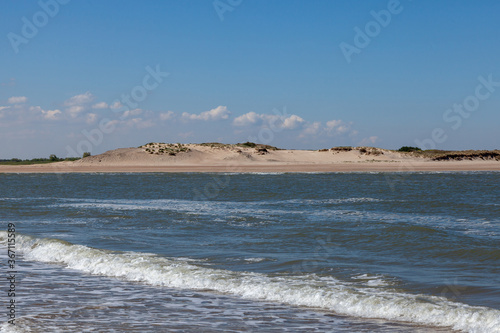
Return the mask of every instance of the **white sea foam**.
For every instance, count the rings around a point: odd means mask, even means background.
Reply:
[[[139,200],[141,199],[128,200],[126,199],[116,199],[112,200],[104,199],[59,199],[60,201],[50,206],[53,207],[68,207],[90,209],[113,210],[164,210],[191,213],[197,213],[202,212],[206,214],[228,214],[232,212],[245,213],[255,213],[255,207],[261,208],[265,205],[272,205],[272,206],[285,204],[302,205],[316,205],[371,202],[382,202],[386,200],[376,198],[364,197],[355,197],[353,198],[321,199],[315,200],[296,199],[281,201],[262,201],[240,202],[210,201],[197,201],[173,199]],[[276,209],[271,209],[266,207],[264,210],[274,214],[283,213],[290,213],[290,210]],[[298,210],[294,209],[293,214],[308,213],[308,211]]]
[[[366,285],[372,287],[384,287],[392,285],[392,281],[389,281],[382,276],[374,276],[366,274],[362,274],[357,276],[352,277],[352,279],[356,280],[361,281]]]
[[[281,204],[285,203],[292,204],[318,205],[333,204],[356,203],[373,202],[404,202],[404,200],[384,199],[368,197],[352,197],[350,198],[341,198],[319,199],[297,199],[287,200],[283,201],[269,202],[269,204]]]
[[[24,333],[29,332],[22,328],[7,322],[0,325],[0,333]],[[15,319],[18,320],[19,318]]]
[[[255,263],[271,260],[273,259],[263,258],[258,257],[256,258],[248,258],[244,259],[245,261]]]
[[[344,219],[354,217],[358,220],[369,220],[382,221],[386,223],[399,223],[403,221],[417,225],[431,225],[435,228],[458,231],[468,235],[494,237],[500,236],[496,230],[498,219],[492,220],[493,224],[484,223],[484,220],[458,219],[451,216],[429,215],[389,212],[380,212],[349,209],[342,204],[399,201],[367,197],[354,197],[348,198],[318,199],[313,200],[307,199],[296,199],[280,201],[262,201],[240,202],[212,201],[196,201],[173,199],[144,200],[136,199],[132,200],[122,199],[58,199],[51,207],[71,207],[79,209],[89,209],[123,211],[152,211],[157,210],[196,215],[208,215],[218,217],[213,221],[228,222],[228,217],[249,217],[266,220],[266,222],[275,220],[272,216],[302,215],[315,216],[320,218],[334,216]],[[328,204],[338,205],[338,209],[322,207]],[[283,205],[297,205],[292,209],[283,209]],[[320,209],[310,210],[310,205],[319,205]],[[257,221],[252,222],[242,226],[254,226]],[[308,209],[301,209],[306,205]]]
[[[284,172],[249,172],[249,174],[258,175],[281,175],[286,173]]]
[[[331,199],[330,198],[329,203],[343,203],[362,202],[379,202],[384,201],[384,200],[376,198],[364,197],[356,197],[352,198],[335,199]]]
[[[61,201],[52,205],[52,207],[70,207],[80,209],[112,210],[117,211],[152,211],[157,210],[199,215],[198,214],[217,216],[236,216],[240,217],[244,215],[252,217],[260,217],[265,218],[270,214],[278,215],[279,214],[291,214],[289,210],[270,208],[261,209],[257,212],[255,208],[271,202],[244,202],[204,201],[195,201],[171,199],[143,200],[134,200],[118,199],[114,200],[98,199],[62,199]],[[293,214],[308,213],[305,211],[293,210]],[[226,221],[225,218],[220,221]]]
[[[164,286],[187,289],[208,290],[240,296],[249,299],[257,299],[303,306],[321,308],[341,314],[369,318],[381,318],[390,320],[411,322],[425,325],[446,326],[470,332],[500,332],[500,311],[486,307],[472,306],[448,300],[442,297],[410,294],[381,288],[363,288],[329,277],[320,277],[313,274],[297,276],[281,275],[275,276],[249,272],[238,272],[197,266],[179,258],[171,259],[143,253],[131,252],[120,253],[92,248],[52,239],[40,239],[18,234],[16,246],[24,255],[27,260],[58,263],[83,272],[141,282],[156,286]],[[0,231],[0,241],[4,244],[7,235],[5,231]]]

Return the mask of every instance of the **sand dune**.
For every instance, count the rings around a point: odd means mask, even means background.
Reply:
[[[184,145],[151,143],[137,148],[122,148],[109,151],[99,155],[87,157],[78,161],[24,166],[0,166],[0,172],[337,172],[360,171],[431,171],[500,170],[500,161],[496,158],[485,159],[477,158],[477,154],[469,160],[437,160],[412,154],[377,148],[365,147],[350,148],[342,147],[320,150],[283,150],[261,145],[252,146],[238,145],[228,145],[216,143],[202,144],[188,144]]]

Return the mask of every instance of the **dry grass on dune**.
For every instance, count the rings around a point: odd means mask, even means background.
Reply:
[[[430,159],[434,161],[448,161],[477,160],[493,160],[500,161],[500,150],[471,150],[457,151],[435,150],[426,150],[422,151],[416,151],[405,153],[412,156]]]
[[[227,144],[216,142],[211,142],[198,144],[164,143],[151,142],[136,148],[124,148],[114,150],[98,155],[85,158],[80,162],[85,163],[105,162],[112,163],[126,162],[143,163],[200,163],[227,160],[238,160],[256,163],[272,162],[295,163],[343,163],[379,161],[392,162],[413,160],[420,161],[452,161],[483,160],[500,161],[500,150],[473,150],[459,151],[427,150],[423,151],[413,147],[404,147],[410,149],[406,151],[398,150],[399,151],[363,146],[357,147],[341,146],[317,150],[287,150],[268,145],[258,144],[251,142],[232,144]]]

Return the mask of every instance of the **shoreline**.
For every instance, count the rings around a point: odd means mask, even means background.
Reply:
[[[255,164],[243,164],[237,163],[215,164],[155,165],[129,165],[125,164],[105,165],[79,165],[66,162],[57,162],[52,164],[15,166],[9,165],[0,165],[0,173],[116,173],[146,173],[150,172],[165,173],[224,173],[231,172],[240,173],[273,172],[305,173],[310,172],[332,173],[339,172],[414,172],[437,171],[500,171],[500,162],[494,161],[420,161],[422,162],[369,162],[318,164],[281,164],[277,163]]]
[[[64,161],[47,164],[19,165],[0,165],[0,173],[143,173],[147,172],[170,173],[254,173],[262,172],[267,173],[280,172],[300,173],[315,172],[325,173],[334,172],[396,172],[449,171],[500,171],[500,151],[462,151],[437,155],[433,152],[424,156],[371,147],[339,147],[314,151],[310,150],[284,150],[269,146],[257,145],[249,147],[244,145],[227,145],[218,143],[200,144],[180,144],[150,143],[137,148],[118,148],[98,155],[90,156],[74,161]],[[437,161],[436,157],[445,158]]]

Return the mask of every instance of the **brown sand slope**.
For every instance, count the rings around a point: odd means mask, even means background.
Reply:
[[[500,155],[490,155],[465,157],[461,154],[455,154],[456,158],[446,158],[441,154],[438,160],[420,154],[402,153],[383,149],[367,147],[340,147],[318,151],[304,150],[282,150],[269,146],[227,145],[218,143],[182,145],[151,143],[137,148],[121,148],[72,162],[62,162],[40,165],[18,166],[0,166],[0,172],[337,172],[360,171],[437,171],[500,170]]]

